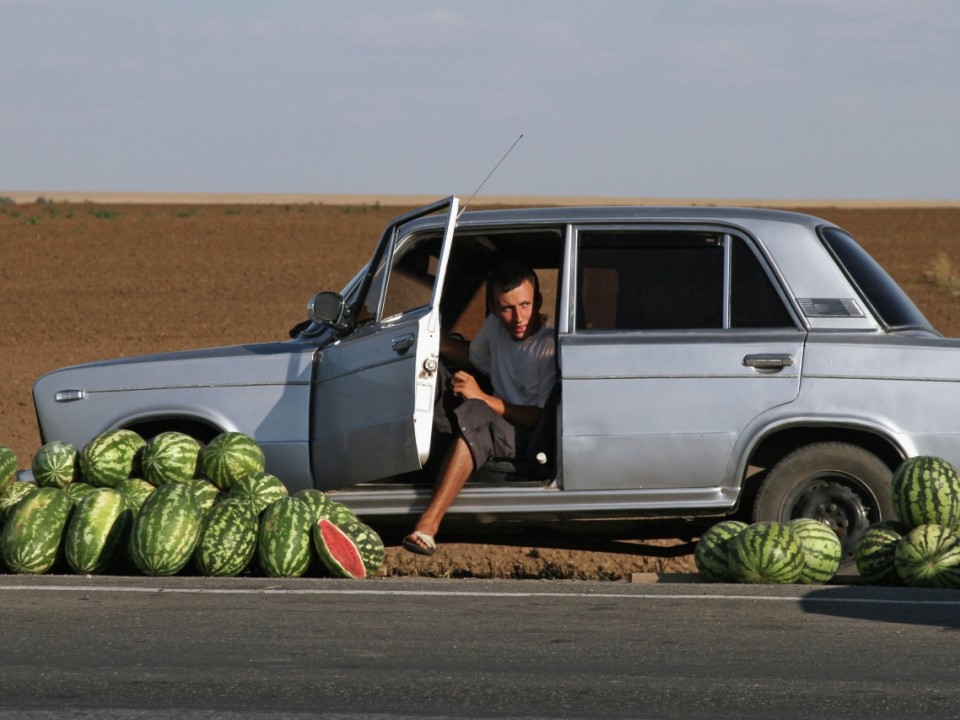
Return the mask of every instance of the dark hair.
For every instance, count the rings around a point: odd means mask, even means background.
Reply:
[[[528,281],[532,284],[534,291],[534,299],[535,307],[539,311],[542,301],[539,286],[539,280],[534,270],[527,264],[518,260],[507,260],[490,272],[487,279],[487,299],[488,311],[493,311],[494,299],[497,295],[513,290]]]

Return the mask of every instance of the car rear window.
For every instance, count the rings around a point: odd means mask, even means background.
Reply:
[[[841,229],[833,227],[821,227],[818,232],[823,242],[877,318],[887,328],[893,330],[919,329],[933,331],[932,326],[906,294],[881,266],[856,241],[853,237]]]

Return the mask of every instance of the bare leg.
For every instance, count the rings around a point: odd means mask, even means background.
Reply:
[[[450,448],[445,462],[440,472],[440,478],[430,502],[414,529],[434,537],[439,529],[441,521],[463,487],[466,481],[474,469],[473,459],[466,441],[461,436],[457,436]]]

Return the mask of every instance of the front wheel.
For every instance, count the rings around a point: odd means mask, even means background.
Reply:
[[[804,446],[790,453],[774,466],[759,487],[755,501],[753,520],[785,522],[797,518],[813,518],[834,529],[841,541],[845,555],[852,554],[860,538],[869,525],[894,516],[891,489],[892,470],[875,455],[860,447],[843,443],[821,442]]]

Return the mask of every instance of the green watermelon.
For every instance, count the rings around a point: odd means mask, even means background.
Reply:
[[[186,484],[193,489],[202,510],[205,513],[216,503],[220,496],[220,491],[211,483],[204,479],[199,478],[186,481]]]
[[[277,500],[264,511],[260,524],[257,546],[257,553],[261,570],[268,577],[300,577],[308,570],[311,558],[311,536],[312,522],[310,510],[302,500],[288,496]]]
[[[356,515],[349,507],[342,503],[335,501],[331,501],[320,510],[319,519],[326,518],[339,525],[349,522],[357,521],[358,519]]]
[[[45,487],[28,494],[15,509],[4,526],[2,534],[2,553],[4,561],[9,569],[16,573],[40,574],[48,572],[53,566],[59,556],[67,523],[73,504],[68,495],[60,488]]]
[[[200,455],[205,476],[220,490],[227,491],[242,477],[265,471],[265,458],[262,450],[251,437],[239,432],[225,432],[212,439]]]
[[[15,481],[18,468],[18,461],[15,453],[11,448],[0,445],[0,492]]]
[[[124,429],[117,429],[101,433],[85,445],[79,456],[79,466],[82,474],[88,483],[96,487],[116,487],[122,480],[139,474],[141,453],[146,444],[142,437],[133,431]]]
[[[359,549],[350,536],[328,518],[322,518],[313,526],[313,537],[314,547],[325,569],[334,577],[353,579],[364,579],[367,574],[366,567]]]
[[[902,581],[896,571],[894,558],[897,544],[909,530],[905,524],[895,520],[887,520],[870,525],[858,542],[855,549],[854,558],[859,573],[866,583],[877,585],[901,585]]]
[[[726,520],[712,526],[704,532],[698,541],[695,550],[694,559],[698,572],[702,579],[708,582],[733,582],[734,578],[730,570],[728,559],[729,542],[747,527],[747,523],[735,520]]]
[[[936,524],[954,528],[960,527],[960,474],[947,460],[932,456],[917,456],[904,461],[895,471],[892,480],[892,493],[894,508],[897,518],[911,528],[926,524]]]
[[[182,482],[195,478],[198,472],[201,447],[198,441],[186,434],[174,431],[162,432],[150,440],[143,449],[142,464],[144,479],[155,486],[170,482]]]
[[[804,556],[799,537],[793,529],[784,524],[773,522],[763,522],[750,525],[729,542],[728,553],[731,573],[736,581],[746,583],[781,584],[795,583],[803,571]]]
[[[349,521],[337,526],[352,540],[360,555],[365,568],[365,572],[368,577],[376,573],[383,564],[385,554],[383,541],[377,532],[368,525],[360,521]]]
[[[912,529],[897,543],[894,556],[894,563],[897,574],[906,585],[916,587],[960,588],[960,534],[947,527],[933,524],[925,524]]]
[[[269,507],[275,501],[288,496],[288,491],[285,485],[275,476],[262,472],[258,472],[239,478],[229,490],[229,497],[249,501],[255,513],[259,515]]]
[[[77,448],[71,443],[59,441],[52,441],[43,445],[34,456],[32,462],[32,473],[37,484],[42,487],[57,487],[63,489],[76,480],[79,473]]]
[[[803,569],[797,581],[803,584],[827,584],[834,578],[839,570],[843,554],[842,543],[834,530],[823,522],[810,518],[798,518],[788,522],[787,525],[796,532],[800,540],[804,558]]]
[[[325,508],[332,502],[324,492],[314,488],[306,488],[297,492],[294,496],[306,503],[311,510],[311,515],[314,521],[314,523],[319,520],[323,513]]]
[[[122,558],[131,526],[133,513],[125,496],[118,490],[110,488],[95,488],[81,499],[71,515],[65,535],[65,555],[68,565],[78,574],[97,574],[110,569]]]
[[[75,505],[88,493],[95,489],[93,486],[88,483],[81,481],[75,481],[64,488],[65,491]]]
[[[198,543],[193,554],[194,565],[201,574],[207,576],[236,576],[243,572],[249,564],[255,552],[259,528],[257,517],[247,501],[234,498],[228,498],[208,509],[205,516]]]
[[[38,489],[38,486],[34,482],[19,481],[15,481],[8,486],[0,496],[0,527],[5,525],[10,516],[23,499]]]
[[[144,479],[138,478],[127,478],[117,485],[116,489],[123,494],[135,516],[139,511],[143,503],[148,496],[153,493],[156,488]]]
[[[203,514],[194,491],[184,483],[167,483],[159,487],[145,499],[134,521],[128,546],[130,558],[143,575],[162,576],[173,575],[180,571],[190,559],[198,541],[203,519]]]

